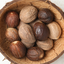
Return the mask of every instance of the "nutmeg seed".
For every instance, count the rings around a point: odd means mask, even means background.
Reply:
[[[35,35],[36,39],[40,41],[45,40],[48,38],[50,33],[48,28],[45,24],[41,22],[38,22],[34,24],[33,27],[33,31]]]
[[[31,27],[33,27],[35,23],[39,22],[43,23],[39,20],[37,20],[35,21],[31,23],[30,22]]]
[[[61,29],[58,23],[54,22],[53,22],[51,23],[50,23],[47,25],[50,31],[50,33],[49,38],[54,39],[54,40],[59,38],[61,34]]]
[[[21,24],[19,28],[19,31],[18,32],[21,39],[26,43],[34,43],[36,40],[33,33],[32,29],[28,24],[22,23]]]
[[[29,49],[28,48],[27,54],[27,58],[33,61],[37,61],[43,58],[44,56],[44,52],[41,48],[37,47],[33,47]]]
[[[44,8],[40,10],[38,14],[38,17],[42,22],[49,23],[53,21],[54,16],[53,13],[48,9]]]
[[[37,11],[38,13],[37,9],[33,6],[27,6],[23,8],[20,12],[20,20],[25,23],[29,23],[35,20],[37,16]]]
[[[44,50],[50,50],[53,46],[53,40],[48,38],[47,40],[43,41],[37,41],[37,46],[43,49]]]
[[[5,35],[7,39],[11,42],[15,41],[20,40],[20,37],[19,37],[17,29],[13,28],[8,28],[6,31]]]
[[[19,59],[24,57],[26,53],[26,48],[22,42],[18,41],[13,41],[15,42],[12,42],[10,46],[10,50],[14,56],[15,57]]]
[[[18,16],[17,12],[11,11],[12,12],[8,12],[6,16],[6,22],[9,27],[17,27],[19,23],[19,14]]]
[[[35,43],[27,43],[22,40],[22,43],[28,48],[29,48],[33,47]]]

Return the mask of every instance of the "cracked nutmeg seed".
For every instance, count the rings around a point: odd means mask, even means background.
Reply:
[[[33,47],[29,49],[28,48],[27,54],[27,58],[33,61],[37,61],[42,59],[44,56],[44,52],[41,48],[37,47]]]
[[[26,53],[26,48],[22,42],[18,41],[15,41],[11,43],[10,46],[10,50],[11,52],[14,56],[15,57],[19,59],[24,57]]]

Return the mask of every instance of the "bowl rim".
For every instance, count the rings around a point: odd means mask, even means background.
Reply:
[[[42,1],[47,3],[50,4],[59,11],[63,18],[64,20],[64,12],[55,4],[48,0],[36,0],[38,1]],[[1,14],[6,7],[14,3],[15,2],[20,1],[24,1],[22,0],[13,0],[13,1],[6,3],[6,4],[0,11],[0,16],[1,18]],[[0,51],[4,56],[4,57],[10,61],[11,62],[15,64],[17,64],[17,63],[9,58],[2,49],[0,46]],[[43,64],[49,64],[53,62],[59,58],[64,52],[64,49],[57,57],[50,61]]]

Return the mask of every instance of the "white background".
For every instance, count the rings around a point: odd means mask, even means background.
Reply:
[[[64,11],[64,0],[49,0],[52,1],[54,3],[58,6]],[[64,64],[64,53],[61,57],[54,62],[50,64]],[[0,64],[10,64],[10,63],[7,59],[3,61],[1,61],[5,58],[4,57],[0,52]],[[7,3],[5,2],[9,2],[13,0],[0,0],[0,9]]]

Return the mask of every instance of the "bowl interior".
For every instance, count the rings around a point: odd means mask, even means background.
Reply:
[[[64,25],[64,19],[62,14],[63,14],[62,10],[61,10],[50,2],[49,1],[47,2],[43,0],[44,1],[36,0],[21,0],[23,1],[12,2],[8,4],[1,10],[0,15],[0,36],[1,34],[0,39],[0,47],[3,54],[10,60],[16,63],[21,64],[31,64],[32,63],[33,64],[38,63],[36,64],[44,63],[48,62],[59,56],[64,49],[64,45],[63,47],[64,43],[63,44],[64,39],[63,37],[64,37],[63,33],[64,35],[64,29],[63,31]],[[26,58],[26,57],[22,59],[16,59],[11,53],[9,49],[10,42],[6,39],[5,34],[5,30],[6,32],[7,26],[5,20],[5,16],[7,11],[14,10],[18,12],[19,13],[22,8],[26,6],[27,6],[30,5],[34,6],[39,9],[46,8],[50,9],[54,14],[55,17],[54,20],[55,21],[59,24],[62,30],[62,32],[61,36],[58,40],[54,41],[54,47],[50,50],[45,52],[45,56],[42,60],[38,61],[31,61]]]

